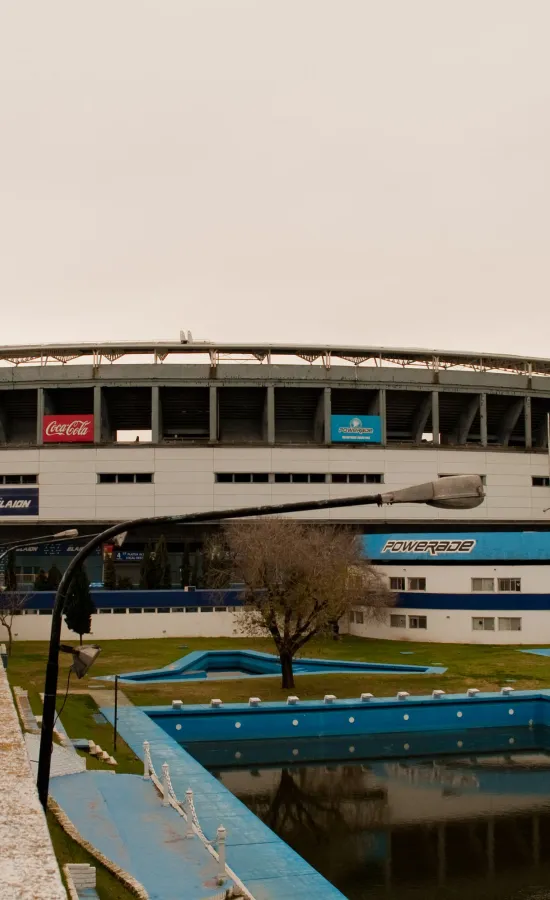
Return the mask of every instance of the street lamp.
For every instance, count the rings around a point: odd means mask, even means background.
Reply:
[[[53,540],[62,541],[73,539],[77,537],[79,533],[77,529],[69,529],[51,535],[35,538],[37,539],[29,538],[23,541],[21,539],[1,545],[0,554],[0,561],[3,559],[13,550],[24,548],[30,544],[37,545],[41,545],[49,543]]]
[[[342,497],[325,500],[299,502],[265,506],[245,507],[227,510],[203,512],[172,516],[148,517],[127,521],[110,527],[90,539],[71,560],[60,581],[54,602],[45,685],[37,784],[40,801],[45,810],[47,805],[58,676],[58,659],[63,609],[75,571],[96,548],[109,540],[118,543],[125,538],[128,531],[144,526],[164,524],[189,524],[245,518],[366,505],[392,505],[400,503],[419,503],[447,509],[464,509],[477,507],[482,503],[485,496],[481,477],[477,475],[460,475],[442,478],[432,482],[382,494]]]

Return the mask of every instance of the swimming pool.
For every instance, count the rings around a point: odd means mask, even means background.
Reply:
[[[144,683],[159,682],[177,682],[191,680],[281,676],[281,667],[279,656],[250,650],[228,650],[210,651],[193,651],[162,669],[126,673],[118,676],[119,681]],[[322,659],[297,658],[294,662],[294,674],[365,673],[388,674],[440,674],[446,671],[444,667],[397,664],[385,664],[365,662]],[[114,676],[102,676],[106,680],[114,680]]]

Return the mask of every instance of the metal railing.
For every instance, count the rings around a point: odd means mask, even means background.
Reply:
[[[227,832],[223,825],[218,826],[215,840],[209,840],[204,833],[200,824],[194,803],[193,792],[191,788],[187,788],[185,799],[182,804],[178,799],[171,781],[169,767],[166,761],[162,766],[162,773],[160,778],[155,770],[150,751],[150,745],[148,741],[144,741],[143,745],[144,755],[144,771],[143,778],[151,781],[162,798],[162,805],[173,807],[186,822],[185,838],[192,839],[196,836],[217,862],[217,882],[221,887],[228,879],[233,882],[234,888],[228,888],[210,900],[228,900],[240,897],[250,900],[256,900],[236,874],[226,863],[226,846]]]

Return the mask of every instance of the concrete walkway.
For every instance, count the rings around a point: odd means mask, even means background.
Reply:
[[[208,900],[219,896],[231,883],[225,883],[222,888],[216,882],[216,862],[197,837],[185,839],[185,821],[170,807],[164,807],[152,783],[136,775],[113,775],[109,772],[90,771],[61,778],[52,778],[50,792],[84,838],[140,882],[147,891],[151,900]]]

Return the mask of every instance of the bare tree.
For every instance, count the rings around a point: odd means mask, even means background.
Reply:
[[[249,634],[268,634],[272,637],[281,661],[283,689],[294,687],[293,658],[318,633],[331,631],[336,623],[354,607],[361,606],[365,616],[385,617],[385,609],[393,604],[394,598],[378,574],[362,555],[358,538],[348,529],[306,524],[292,520],[269,518],[247,523],[228,524],[218,536],[213,538],[208,548],[208,568],[211,585],[224,586],[233,582],[242,583],[244,605],[239,617],[241,627]]]
[[[11,656],[13,641],[13,621],[15,616],[21,615],[22,611],[32,594],[28,592],[13,590],[0,591],[0,625],[6,629],[8,635],[7,654]]]

